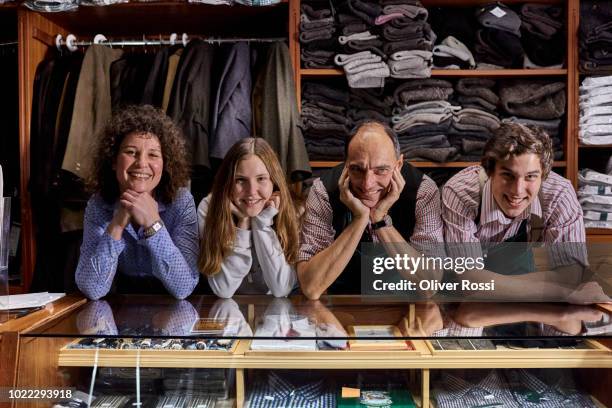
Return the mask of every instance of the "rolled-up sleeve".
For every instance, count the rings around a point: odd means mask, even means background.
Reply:
[[[316,179],[310,189],[306,203],[306,212],[302,223],[300,237],[300,248],[298,256],[298,261],[306,261],[333,243],[335,234],[332,224],[333,217],[333,213],[328,196],[320,179]]]
[[[437,249],[442,250],[444,246],[440,244],[444,242],[443,231],[443,224],[441,214],[441,209],[440,194],[437,186],[432,179],[424,175],[421,183],[417,191],[415,211],[415,225],[412,236],[410,238],[410,242],[421,249],[425,250],[427,248],[433,250]]]

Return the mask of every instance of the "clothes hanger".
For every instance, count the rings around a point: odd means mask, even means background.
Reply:
[[[107,37],[102,34],[96,34],[93,40],[93,44],[99,45],[103,43],[104,42],[108,42]]]
[[[69,51],[74,52],[78,51],[78,47],[75,44],[77,39],[75,35],[71,34],[69,34],[66,38],[66,43],[65,41],[66,46]]]
[[[55,45],[60,54],[60,57],[63,53],[63,51],[61,46],[62,44],[62,40],[63,38],[61,34],[57,34],[55,38]]]

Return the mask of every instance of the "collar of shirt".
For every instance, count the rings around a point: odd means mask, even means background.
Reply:
[[[589,397],[576,390],[576,387],[570,377],[564,376],[560,377],[554,384],[548,385],[527,370],[523,369],[509,371],[508,376],[513,388],[515,394],[519,395],[526,400],[544,408],[553,407],[576,406],[591,406]],[[535,393],[536,400],[530,401],[529,397],[531,393]],[[536,402],[538,398],[540,401]]]
[[[502,399],[508,391],[504,380],[501,378],[496,370],[491,370],[488,375],[476,384],[473,384],[461,378],[448,373],[443,373],[444,380],[446,387],[453,395],[453,397],[458,399],[463,398],[469,394],[479,390],[483,391],[500,399]]]
[[[270,372],[268,379],[268,389],[271,391],[267,394],[273,396],[275,400],[285,400],[294,397],[300,397],[306,400],[311,401],[318,400],[323,393],[323,379],[312,383],[308,383],[297,387],[292,384],[274,372]],[[310,404],[306,406],[315,406]]]
[[[534,391],[538,393],[542,393],[548,389],[549,387],[543,382],[536,377],[532,375],[528,372],[524,370],[519,370],[518,373],[522,378],[521,378],[523,385],[530,389],[530,390]]]
[[[483,225],[493,222],[497,222],[506,225],[516,221],[521,221],[528,218],[533,214],[542,217],[542,211],[539,196],[536,196],[532,202],[518,217],[513,218],[507,218],[495,201],[491,189],[491,181],[489,178],[484,186],[481,201],[481,213],[480,224]]]

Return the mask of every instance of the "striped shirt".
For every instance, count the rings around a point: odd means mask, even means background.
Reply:
[[[306,212],[302,226],[298,261],[306,261],[332,244],[335,238],[335,230],[332,225],[333,213],[328,194],[321,180],[316,178],[311,188],[306,203]],[[424,174],[416,196],[415,225],[410,242],[421,248],[431,244],[443,242],[443,225],[440,210],[440,195],[436,183]],[[369,230],[374,242],[380,242],[376,230]]]
[[[490,179],[485,182],[481,197],[479,176],[480,166],[471,166],[459,172],[446,183],[442,190],[442,217],[444,221],[444,234],[445,242],[462,243],[491,243],[502,242],[517,234],[522,221],[530,218],[532,213],[543,218],[542,242],[549,244],[568,243],[582,243],[586,242],[582,210],[571,183],[566,179],[553,172],[543,181],[538,195],[520,215],[512,219],[506,217],[493,198]],[[551,258],[567,264],[578,258],[584,265],[586,258],[583,247],[575,245],[560,245],[552,248],[560,249],[559,254],[562,258]],[[478,246],[470,246],[470,256],[481,256]],[[475,223],[480,208],[480,222]],[[531,227],[528,223],[527,230],[530,234]]]

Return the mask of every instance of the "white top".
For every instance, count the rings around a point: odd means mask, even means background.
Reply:
[[[220,271],[208,277],[209,284],[216,295],[222,298],[229,298],[236,294],[260,294],[265,293],[280,297],[286,297],[297,284],[297,277],[294,267],[287,263],[281,246],[275,231],[272,227],[274,217],[278,212],[277,208],[267,207],[257,217],[251,218],[251,230],[236,228],[236,239],[231,253],[223,259]],[[204,239],[205,222],[210,198],[210,194],[199,203],[197,211],[200,238]]]

